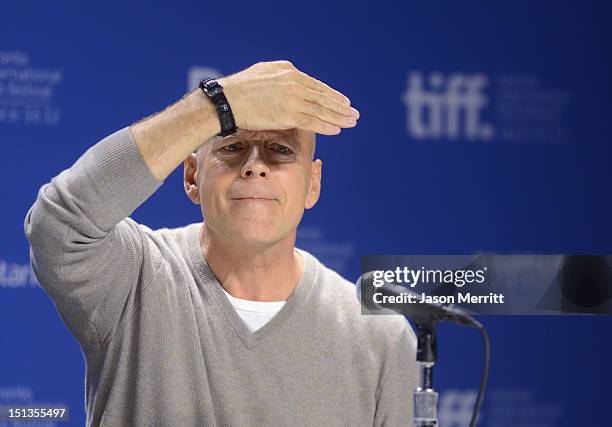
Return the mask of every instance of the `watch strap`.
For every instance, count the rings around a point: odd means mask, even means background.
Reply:
[[[220,135],[225,137],[238,131],[235,121],[229,102],[223,92],[223,87],[213,78],[201,80],[199,86],[206,96],[211,99],[217,111],[220,123],[221,130],[219,134]]]

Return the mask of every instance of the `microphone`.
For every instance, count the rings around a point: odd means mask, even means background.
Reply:
[[[418,333],[416,359],[421,365],[421,377],[420,384],[414,391],[414,415],[413,420],[416,425],[426,427],[437,426],[438,412],[438,393],[434,390],[432,374],[433,366],[438,357],[438,347],[435,328],[436,322],[445,321],[473,327],[478,329],[482,335],[484,342],[484,360],[482,376],[470,422],[470,427],[475,427],[477,422],[481,407],[489,374],[490,349],[489,336],[483,325],[471,316],[467,311],[452,304],[435,303],[422,301],[422,296],[405,287],[383,282],[382,286],[374,286],[374,272],[370,271],[361,275],[357,281],[357,296],[363,307],[372,312],[378,311],[391,310],[410,318],[416,325]]]
[[[411,318],[416,324],[443,321],[447,321],[464,325],[479,327],[480,323],[473,319],[467,311],[452,304],[447,304],[428,302],[421,302],[422,296],[406,287],[385,283],[381,286],[374,286],[374,272],[370,271],[360,276],[356,283],[357,297],[368,310],[373,311],[384,309],[389,309]]]
[[[440,321],[447,321],[477,328],[481,332],[484,343],[484,357],[483,372],[469,427],[475,427],[478,420],[480,410],[483,400],[488,376],[490,360],[490,344],[488,335],[483,325],[472,317],[467,311],[452,304],[435,303],[422,301],[421,295],[405,287],[383,282],[382,286],[374,286],[374,272],[370,271],[360,276],[356,283],[357,297],[366,308],[370,311],[389,309],[412,319],[416,325],[418,333],[417,340],[417,360],[421,365],[421,376],[420,385],[414,390],[414,415],[413,420],[417,426],[437,426],[437,392],[433,389],[432,372],[433,366],[437,359],[437,340],[435,330],[436,323]]]

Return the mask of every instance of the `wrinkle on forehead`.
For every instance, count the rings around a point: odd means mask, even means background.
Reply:
[[[237,132],[227,137],[229,139],[244,139],[250,141],[263,141],[275,139],[281,139],[289,141],[294,141],[298,143],[309,142],[313,143],[315,140],[315,133],[296,128],[290,128],[292,129],[276,130],[255,130],[241,129]]]
[[[283,130],[251,130],[241,129],[234,134],[229,136],[228,138],[243,138],[249,140],[266,140],[278,138],[287,138],[294,139],[298,141],[300,140],[300,131],[296,128],[291,129]]]

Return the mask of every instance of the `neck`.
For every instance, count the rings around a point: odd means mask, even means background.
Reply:
[[[304,266],[302,258],[295,249],[295,231],[280,241],[267,246],[250,247],[246,245],[227,241],[210,229],[205,221],[201,227],[199,241],[203,255],[212,271],[218,279],[222,287],[231,295],[237,298],[255,301],[286,301],[294,290],[302,275]]]

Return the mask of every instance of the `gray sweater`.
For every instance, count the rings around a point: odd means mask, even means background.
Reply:
[[[198,239],[201,222],[178,228],[153,230],[130,219],[131,213],[163,184],[152,175],[131,136],[127,126],[92,145],[73,165],[42,186],[24,221],[25,232],[31,246],[30,257],[35,275],[53,302],[65,324],[78,341],[86,361],[85,396],[88,426],[372,426],[412,426],[412,392],[417,383],[416,338],[403,316],[361,316],[354,285],[331,270],[311,254],[298,248],[306,266],[298,285],[279,313],[261,329],[251,333],[230,303],[203,256]]]

